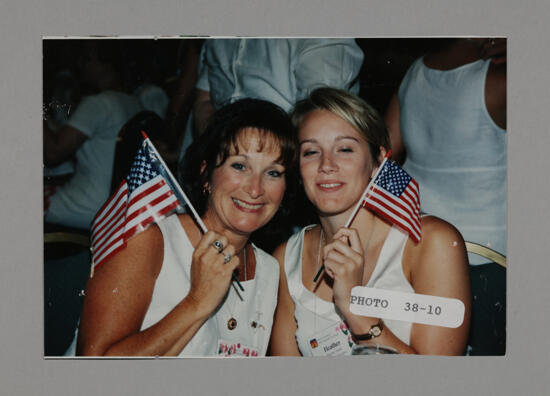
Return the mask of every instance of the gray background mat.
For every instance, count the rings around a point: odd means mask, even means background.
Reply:
[[[224,1],[62,0],[0,2],[0,46],[1,95],[0,118],[2,122],[0,210],[1,230],[0,323],[0,395],[198,395],[254,394],[263,395],[309,394],[514,395],[546,395],[550,372],[548,301],[550,266],[546,258],[548,251],[547,225],[550,221],[547,200],[549,189],[546,184],[547,150],[550,146],[547,116],[549,112],[548,67],[549,62],[547,17],[550,13],[550,3],[543,1],[386,1],[381,4],[363,0],[341,1],[336,5],[312,0],[288,1]],[[358,37],[471,35],[508,37],[509,97],[509,146],[508,349],[506,357],[461,357],[391,356],[321,359],[273,358],[257,360],[190,359],[134,360],[43,360],[42,250],[42,147],[41,130],[42,82],[41,36],[90,35],[149,35],[344,36]]]

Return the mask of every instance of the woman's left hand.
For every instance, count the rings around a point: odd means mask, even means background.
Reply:
[[[323,257],[326,273],[334,280],[333,287],[334,302],[340,310],[344,314],[349,312],[351,289],[362,284],[363,277],[364,263],[363,250],[359,236],[356,229],[341,227],[333,237],[333,241],[323,248]]]

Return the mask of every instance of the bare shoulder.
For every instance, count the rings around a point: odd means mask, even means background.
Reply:
[[[447,265],[456,265],[463,266],[466,262],[466,251],[463,238],[458,229],[451,224],[435,216],[428,215],[421,218],[422,234],[421,242],[415,244],[412,240],[408,240],[405,251],[405,256],[409,271],[412,273],[424,266],[436,265],[443,262]]]
[[[505,103],[506,95],[507,71],[507,67],[506,63],[502,64],[491,64],[488,71],[486,81],[486,89],[488,94],[502,99],[499,101]]]
[[[451,246],[454,242],[458,243],[463,242],[462,236],[456,227],[455,227],[450,223],[440,218],[430,215],[421,217],[422,235],[423,242],[426,242],[428,245],[433,244],[447,244],[451,241]]]
[[[465,247],[463,238],[459,230],[450,223],[437,217],[429,215],[421,218],[422,230],[422,242],[419,244],[421,249],[420,250],[422,255],[426,255],[445,256],[456,253],[461,254],[465,251]]]
[[[158,225],[154,224],[143,231],[132,237],[128,240],[125,248],[103,264],[101,266],[94,277],[99,279],[105,277],[112,278],[115,274],[115,279],[119,279],[117,275],[124,277],[132,273],[136,274],[140,272],[143,276],[156,278],[160,272],[164,254],[164,245],[162,233]]]

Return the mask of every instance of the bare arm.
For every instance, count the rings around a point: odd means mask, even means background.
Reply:
[[[334,239],[323,248],[323,257],[327,275],[333,278],[333,297],[335,305],[344,316],[352,334],[366,334],[372,326],[379,322],[379,318],[356,315],[350,312],[350,303],[351,289],[362,284],[364,265],[364,254],[357,229],[341,227],[332,238]],[[415,349],[403,342],[389,329],[385,328],[375,341],[355,341],[361,344],[369,344],[373,343],[392,347],[400,353],[418,353]]]
[[[463,240],[459,232],[449,224],[434,217],[424,217],[422,221],[423,234],[421,242],[417,245],[408,240],[403,257],[403,271],[410,280],[415,293],[458,299],[465,304],[465,317],[462,325],[456,329],[412,323],[410,345],[405,344],[388,327],[373,341],[361,341],[362,345],[373,343],[393,347],[401,353],[440,355],[458,355],[464,353],[469,329],[470,307],[470,291],[466,252]],[[335,303],[344,315],[353,334],[365,334],[380,319],[352,314],[349,309],[349,299],[351,287],[358,284],[357,279],[362,279],[363,255],[356,230],[341,228],[334,236],[334,240],[323,249],[326,255],[324,263],[328,273],[334,280],[333,286]],[[343,235],[350,241],[350,246],[338,240]],[[359,274],[353,275],[354,270]]]
[[[405,162],[406,156],[406,151],[403,144],[400,126],[400,107],[397,93],[394,93],[389,103],[385,116],[385,122],[389,133],[392,152],[392,158],[401,165]]]
[[[300,356],[295,336],[297,327],[294,315],[294,304],[290,295],[284,269],[284,255],[286,247],[286,243],[276,248],[273,254],[280,264],[280,277],[278,297],[278,303],[275,315],[271,338],[271,354],[277,356]]]
[[[43,137],[44,143],[43,147],[44,163],[47,166],[55,166],[71,158],[88,137],[85,134],[79,130],[68,125],[61,128],[59,131],[55,132],[48,127],[47,122],[43,122]]]
[[[126,248],[97,270],[95,275],[88,283],[82,314],[77,348],[78,354],[95,356],[108,355],[122,356],[127,355],[153,356],[158,355],[178,355],[219,303],[229,286],[232,271],[238,264],[238,258],[234,257],[227,265],[223,265],[223,256],[209,246],[214,239],[221,239],[219,235],[212,232],[207,233],[194,251],[191,272],[191,286],[188,295],[162,319],[154,325],[141,331],[141,326],[151,300],[157,276],[161,269],[163,257],[163,244],[161,231],[155,225],[129,240]],[[228,246],[225,251],[230,254],[234,253],[234,247]]]
[[[486,78],[485,97],[486,106],[489,113],[494,122],[502,129],[506,129],[506,124],[507,84],[506,82],[507,78],[506,63],[501,64],[491,64]]]
[[[197,94],[196,99],[193,105],[194,125],[195,130],[199,135],[203,133],[207,126],[211,116],[215,111],[214,105],[211,100],[210,92],[197,89]]]
[[[450,328],[417,324],[413,324],[411,332],[411,345],[418,353],[436,355],[462,355],[465,350],[470,325],[471,297],[467,256],[463,239],[459,232],[449,224],[434,217],[426,217],[422,219],[423,235],[424,240],[414,263],[411,267],[411,283],[416,293],[459,299],[465,304],[465,315],[463,324],[457,328]]]

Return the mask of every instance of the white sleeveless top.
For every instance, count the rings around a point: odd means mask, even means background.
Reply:
[[[313,356],[310,344],[312,337],[330,326],[337,326],[343,319],[332,302],[328,302],[317,297],[302,284],[302,256],[305,231],[316,226],[311,224],[295,234],[288,240],[285,253],[285,272],[287,277],[290,294],[295,305],[295,317],[298,327],[296,333],[296,339],[302,356]],[[375,288],[414,293],[412,286],[408,282],[402,270],[402,258],[408,235],[403,232],[396,227],[392,227],[385,241],[373,272],[366,286]],[[409,344],[411,323],[397,320],[384,320],[385,326],[391,330],[404,343]],[[351,346],[347,353],[351,355]]]
[[[252,244],[256,260],[256,269],[255,278],[241,283],[245,291],[238,290],[244,301],[239,299],[232,285],[226,298],[202,326],[181,352],[179,356],[218,356],[218,340],[223,340],[230,344],[240,344],[256,349],[259,356],[265,356],[270,336],[277,299],[279,276],[279,267],[275,259]],[[142,325],[142,330],[154,325],[171,311],[188,293],[190,286],[190,272],[193,248],[177,216],[170,216],[158,223],[164,239],[164,259],[161,270],[156,281],[152,299]],[[227,322],[232,316],[237,320],[237,328],[228,330]]]
[[[401,84],[398,92],[401,111],[400,121],[403,141],[407,154],[403,167],[419,184],[422,202],[422,211],[444,219],[458,228],[466,241],[475,242],[506,254],[506,176],[506,146],[507,132],[496,125],[489,114],[485,104],[485,83],[490,61],[479,60],[450,70],[441,71],[426,67],[420,57],[410,67]],[[486,259],[470,254],[470,264],[483,264]]]
[[[205,356],[219,356],[219,348],[234,346],[241,350],[254,349],[258,356],[265,356],[270,337],[277,298],[279,278],[279,265],[273,257],[252,244],[256,260],[255,278],[241,283],[245,291],[238,290],[244,301],[240,300],[232,284],[226,297],[222,303],[205,322],[178,356],[198,357]],[[176,214],[157,223],[162,233],[164,241],[164,258],[161,270],[156,281],[152,298],[141,327],[142,331],[155,324],[168,314],[188,293],[190,286],[190,271],[194,249]],[[77,334],[64,356],[75,356]],[[237,320],[237,328],[228,330],[227,322],[232,317]],[[228,355],[221,350],[221,355]]]

